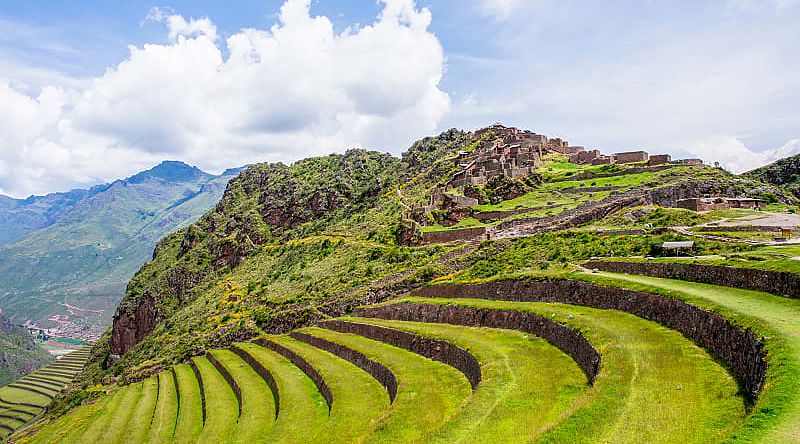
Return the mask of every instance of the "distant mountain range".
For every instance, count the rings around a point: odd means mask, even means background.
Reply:
[[[109,324],[115,306],[124,293],[126,283],[134,273],[151,255],[156,242],[166,234],[195,221],[218,202],[229,180],[240,172],[242,168],[228,170],[217,176],[180,162],[166,161],[151,169],[122,180],[89,188],[19,199],[0,196],[0,308],[15,324],[30,322],[42,327],[55,328],[78,337],[93,336]]]

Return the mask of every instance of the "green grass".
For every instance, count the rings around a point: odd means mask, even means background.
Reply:
[[[474,355],[481,365],[482,379],[474,395],[448,423],[433,434],[428,442],[445,443],[495,442],[510,443],[529,443],[560,418],[586,389],[586,378],[578,366],[570,357],[542,339],[518,331],[372,319],[350,318],[355,322],[381,325],[447,341],[466,349]]]
[[[127,427],[130,421],[135,418],[137,411],[137,406],[142,395],[143,388],[143,384],[139,383],[135,383],[127,386],[119,390],[121,400],[116,408],[110,408],[104,412],[104,416],[108,416],[110,418],[101,422],[106,424],[103,431],[99,435],[90,434],[81,438],[88,443],[96,442],[109,443],[116,443],[131,442],[131,437],[127,432]]]
[[[749,420],[737,434],[744,441],[756,440],[766,443],[793,442],[800,440],[800,385],[800,301],[759,292],[712,285],[657,278],[609,273],[599,273],[599,276],[622,282],[626,286],[647,291],[664,292],[691,301],[705,301],[735,312],[727,314],[737,322],[750,322],[745,317],[754,318],[776,333],[762,330],[758,333],[767,335],[770,368],[766,386]],[[758,330],[759,324],[751,325]]]
[[[137,404],[132,411],[132,415],[124,433],[124,442],[135,442],[140,443],[145,442],[149,439],[151,425],[153,421],[153,416],[158,394],[158,384],[157,375],[135,385],[141,386],[141,393]]]
[[[174,435],[174,442],[182,443],[189,442],[196,442],[203,429],[203,415],[199,384],[191,368],[187,363],[173,367],[178,381],[179,405],[178,415]]]
[[[638,257],[615,258],[614,260],[632,261],[636,262],[653,261],[715,265],[722,265],[745,268],[753,268],[771,271],[785,271],[800,274],[800,260],[794,258],[800,257],[800,245],[792,244],[787,245],[759,247],[745,252],[727,254],[723,256],[699,257],[669,257],[649,259]]]
[[[309,377],[289,361],[268,349],[249,343],[240,343],[239,346],[267,368],[273,375],[278,386],[280,403],[279,414],[272,433],[267,442],[292,444],[297,443],[303,443],[326,442],[330,437],[322,435],[328,418],[328,411],[326,402]]]
[[[324,436],[329,437],[331,443],[343,443],[360,442],[373,432],[379,421],[389,407],[388,394],[382,385],[360,368],[330,353],[286,336],[272,337],[272,339],[303,357],[320,373],[331,391],[334,401],[331,407],[330,415],[325,427]]]
[[[175,430],[176,422],[176,418],[178,414],[178,402],[175,384],[171,372],[166,371],[158,374],[159,387],[158,398],[154,411],[152,423],[150,428],[149,441],[155,443],[166,443],[171,441]]]
[[[418,442],[428,437],[436,430],[457,414],[462,403],[471,396],[471,389],[464,375],[454,368],[399,348],[351,334],[345,334],[318,328],[302,329],[306,333],[340,344],[360,352],[386,366],[395,373],[398,381],[398,392],[393,404],[384,420],[380,422],[374,434],[370,435],[365,442],[374,443],[397,443]]]
[[[110,424],[114,418],[114,414],[123,403],[128,404],[131,399],[127,396],[135,393],[131,390],[119,389],[109,396],[108,400],[103,409],[96,411],[87,422],[86,426],[82,433],[78,433],[68,436],[67,440],[84,443],[100,443],[109,429]]]
[[[6,386],[1,388],[0,389],[0,399],[1,399],[10,403],[23,403],[36,405],[44,407],[48,405],[51,401],[51,399],[45,396],[15,387]]]
[[[229,350],[215,350],[212,354],[232,375],[241,389],[242,397],[242,411],[236,431],[226,441],[236,443],[249,444],[255,442],[265,442],[271,432],[275,422],[275,409],[274,400],[268,385],[247,363],[234,353]]]
[[[238,403],[231,387],[222,375],[206,357],[196,357],[192,359],[201,374],[205,394],[206,412],[206,420],[199,442],[222,442],[231,436],[236,429],[238,414]]]
[[[573,410],[539,439],[543,442],[665,442],[700,443],[720,441],[740,425],[745,413],[743,400],[736,395],[737,387],[735,380],[703,350],[677,332],[626,313],[560,304],[510,302],[481,300],[408,298],[403,300],[441,304],[452,304],[486,308],[532,311],[580,329],[600,352],[603,357],[601,372],[592,388],[573,406]]]

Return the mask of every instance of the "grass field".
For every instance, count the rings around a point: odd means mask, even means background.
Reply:
[[[362,369],[334,355],[322,350],[286,336],[271,337],[271,339],[298,354],[318,370],[330,388],[334,401],[322,436],[327,436],[331,443],[343,443],[360,442],[372,433],[389,407],[389,397],[383,386]]]
[[[482,372],[482,380],[471,399],[461,407],[459,413],[433,434],[427,442],[446,443],[492,442],[515,443],[526,443],[541,435],[548,425],[558,421],[586,389],[586,377],[570,357],[542,339],[518,331],[372,319],[346,318],[351,321],[385,326],[447,341],[466,349],[478,359]]]
[[[194,357],[193,362],[201,374],[204,391],[206,417],[203,429],[198,442],[220,442],[232,436],[237,427],[237,419],[239,414],[237,400],[230,386],[221,374],[206,357]]]
[[[178,401],[178,412],[174,434],[174,442],[196,442],[203,429],[203,410],[199,383],[194,374],[191,368],[188,364],[181,364],[174,368],[175,376],[177,380],[179,398]]]
[[[743,400],[736,395],[737,387],[733,378],[704,351],[676,332],[626,313],[558,304],[530,303],[478,300],[409,298],[408,301],[444,304],[454,304],[485,308],[532,311],[579,328],[603,355],[601,372],[593,386],[559,425],[554,424],[541,439],[546,442],[714,442],[730,434],[741,422],[745,414]]]
[[[293,364],[286,359],[272,351],[254,344],[246,343],[236,344],[271,371],[276,380],[280,397],[279,413],[273,431],[269,436],[268,443],[303,443],[324,442],[329,438],[322,435],[328,418],[328,410],[326,402],[309,377]]]
[[[301,331],[351,348],[385,365],[396,375],[398,382],[398,390],[397,395],[385,419],[380,422],[374,433],[367,438],[365,442],[390,443],[418,442],[428,437],[457,413],[461,404],[471,396],[471,388],[463,374],[451,367],[428,359],[399,348],[351,334],[346,334],[318,328],[308,328]]]
[[[734,312],[757,320],[776,332],[779,337],[771,338],[774,343],[771,348],[776,354],[784,352],[780,348],[785,347],[786,361],[781,363],[771,362],[771,373],[779,374],[769,379],[765,393],[757,406],[763,406],[760,412],[738,433],[745,441],[753,439],[763,443],[782,442],[800,442],[800,368],[800,300],[786,298],[765,293],[697,283],[657,278],[609,273],[599,273],[600,276],[616,280],[626,286],[636,285],[640,289],[654,291],[665,290],[681,297],[707,301],[726,308]]]

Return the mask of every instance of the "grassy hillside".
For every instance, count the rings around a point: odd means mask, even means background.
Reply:
[[[794,156],[785,158],[746,173],[746,176],[774,185],[782,187],[800,199],[800,153]]]
[[[96,189],[82,198],[53,224],[33,232],[22,239],[0,247],[0,305],[8,316],[18,323],[29,320],[42,327],[59,328],[65,333],[84,337],[93,330],[99,332],[110,323],[114,308],[124,292],[125,284],[151,253],[154,245],[162,236],[192,222],[217,202],[227,182],[237,172],[233,170],[218,178],[178,162],[166,162],[150,170]]]
[[[53,359],[48,352],[37,345],[27,330],[11,324],[7,318],[0,316],[0,387],[34,370],[51,361]]]

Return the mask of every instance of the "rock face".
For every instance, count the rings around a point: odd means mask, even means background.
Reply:
[[[787,297],[800,298],[800,275],[788,272],[770,271],[737,267],[695,264],[652,262],[643,263],[635,262],[607,261],[590,261],[585,267],[606,271],[642,275],[654,277],[676,279],[766,292]]]
[[[482,284],[468,285],[439,285],[426,287],[413,293],[418,296],[449,298],[471,298],[528,302],[555,302],[624,311],[661,324],[678,331],[721,358],[740,382],[748,398],[755,401],[764,386],[767,367],[765,346],[762,339],[750,330],[735,325],[718,314],[669,297],[619,288],[605,287],[581,281],[554,279],[536,280],[501,280]]]

